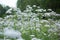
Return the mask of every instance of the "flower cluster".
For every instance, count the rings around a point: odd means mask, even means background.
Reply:
[[[19,32],[21,32],[21,36],[24,40],[57,40],[58,38],[57,38],[57,31],[58,31],[58,29],[57,26],[59,26],[60,27],[60,24],[57,24],[58,23],[58,21],[55,21],[52,19],[48,18],[48,20],[45,20],[45,19],[39,19],[39,17],[42,18],[43,16],[47,16],[48,17],[49,16],[50,17],[51,15],[50,13],[55,14],[55,12],[52,11],[52,12],[47,13],[45,12],[46,10],[43,9],[40,9],[40,7],[37,7],[37,8],[39,8],[39,9],[37,9],[35,11],[37,11],[37,13],[34,12],[32,12],[33,9],[32,9],[32,7],[30,7],[29,5],[26,7],[26,10],[24,10],[22,13],[21,10],[19,8],[13,8],[13,12],[11,12],[11,10],[8,12],[7,13],[13,13],[14,15],[7,15],[6,17],[4,17],[4,19],[3,18],[0,18],[0,28],[1,28],[3,29],[7,27],[10,27],[13,28],[14,30],[18,30]],[[10,33],[9,31],[11,30],[7,30],[7,31],[5,31],[6,33],[9,32]],[[13,33],[14,32],[16,33],[15,31],[11,31]],[[36,7],[36,5],[34,5],[33,7]],[[7,37],[9,34],[8,35],[6,34]],[[18,39],[18,40],[21,40],[21,39]],[[14,37],[14,35],[12,35]],[[51,10],[49,9],[51,11]],[[11,34],[10,35],[11,36]],[[44,13],[45,12],[45,13]],[[38,16],[39,16],[39,17]],[[60,22],[60,21],[59,21]],[[12,30],[12,29],[11,29]],[[17,35],[17,34],[16,34]]]

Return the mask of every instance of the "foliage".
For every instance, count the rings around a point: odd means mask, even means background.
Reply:
[[[33,6],[34,5],[40,6],[41,4],[39,3],[42,3],[41,0],[18,0],[17,3],[17,7],[19,7],[22,11],[25,10],[26,6],[29,5]]]
[[[40,8],[49,9],[53,9],[51,10],[58,12],[56,13],[60,13],[59,11],[60,11],[60,0],[18,0],[17,3],[17,7],[21,9],[22,11],[25,10],[25,9],[27,5],[32,5],[30,6],[35,5],[42,7]],[[59,10],[57,10],[58,8]]]
[[[13,15],[8,15],[3,18],[5,19],[0,18],[0,25],[1,23],[0,27],[3,27],[3,29],[7,27],[10,27],[14,29],[15,30],[17,30],[21,32],[21,37],[25,40],[58,40],[58,34],[60,33],[56,33],[60,31],[57,29],[60,29],[60,25],[58,25],[60,22],[60,20],[55,20],[55,21],[52,19],[48,18],[47,20],[43,19],[39,18],[41,19],[38,18],[39,13],[41,16],[40,16],[41,18],[44,14],[44,11],[43,13],[39,12],[41,11],[41,9],[36,11],[38,12],[36,13],[32,12],[30,7],[27,8],[27,9],[22,12],[21,11],[21,10],[17,8],[18,9],[14,10],[16,9],[12,10],[16,12],[12,12],[15,14]],[[47,13],[48,17],[50,14],[48,15]],[[4,37],[6,37],[5,35]],[[9,34],[8,33],[8,35],[9,35]],[[13,35],[12,34],[12,36],[13,36]],[[5,40],[6,40],[6,39],[5,38]]]
[[[7,7],[3,7],[0,3],[0,17],[4,17],[6,15],[5,12],[11,7],[5,6]]]

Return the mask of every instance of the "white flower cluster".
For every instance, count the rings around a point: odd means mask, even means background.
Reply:
[[[21,10],[18,8],[13,9],[13,10],[15,14],[14,15],[8,15],[6,17],[4,17],[4,19],[3,18],[0,18],[0,27],[3,27],[4,30],[4,35],[6,35],[7,37],[10,37],[10,38],[18,38],[17,40],[22,40],[22,38],[19,38],[19,37],[21,37],[21,34],[24,37],[25,35],[28,35],[29,38],[31,34],[31,36],[35,36],[36,37],[36,34],[39,38],[42,33],[41,39],[38,38],[32,38],[31,40],[42,40],[43,39],[43,36],[51,37],[52,36],[51,33],[56,33],[57,30],[57,26],[56,26],[57,24],[56,23],[57,21],[55,21],[51,19],[51,20],[49,19],[48,20],[40,19],[38,18],[39,13],[36,14],[36,13],[34,13],[32,12],[33,9],[32,9],[32,7],[30,7],[29,5],[27,6],[26,10],[24,10],[22,13]],[[42,15],[49,16],[52,14],[46,13],[44,14],[42,13]],[[40,11],[41,12],[43,9],[39,9],[35,11]],[[33,7],[36,7],[35,5]],[[44,11],[46,11],[45,9]],[[9,27],[8,29],[7,27]],[[18,31],[16,31],[17,29]],[[60,25],[57,25],[60,26]],[[39,8],[39,7],[38,7]],[[9,12],[8,12],[9,13]],[[41,14],[41,13],[40,13]],[[53,14],[53,13],[52,13]],[[56,24],[56,25],[55,24]],[[21,32],[21,33],[20,33]],[[24,35],[23,35],[24,34]]]
[[[4,28],[4,36],[6,36],[8,38],[21,38],[21,33],[20,32],[9,27],[5,27],[7,28]]]

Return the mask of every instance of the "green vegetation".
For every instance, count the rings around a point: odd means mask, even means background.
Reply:
[[[60,36],[60,14],[55,13],[60,11],[59,7],[60,8],[58,5],[60,5],[59,2],[59,0],[54,0],[56,1],[52,0],[18,0],[17,3],[17,7],[19,8],[11,8],[7,6],[4,6],[4,8],[1,4],[0,7],[0,40],[2,39],[5,40],[59,40]],[[5,28],[8,28],[8,30],[5,30]],[[57,12],[54,12],[55,10]],[[52,11],[53,9],[54,11]]]
[[[31,11],[30,6],[28,5],[29,7],[26,10],[24,10],[24,12],[21,12],[19,8],[12,10],[16,12],[11,12],[14,13],[14,15],[8,15],[4,17],[4,19],[0,18],[0,23],[1,24],[0,27],[3,27],[3,30],[8,27],[9,27],[15,30],[18,30],[19,32],[21,32],[21,35],[20,35],[22,37],[22,40],[58,40],[59,38],[58,38],[58,35],[59,33],[58,32],[59,32],[59,27],[60,27],[60,25],[58,25],[59,23],[58,22],[60,22],[60,20],[53,20],[53,18],[51,19],[51,18],[49,18],[50,14],[52,13],[55,14],[55,12],[49,12],[49,13],[40,13],[41,9],[35,11],[37,11],[37,13],[35,13]],[[44,15],[46,16],[47,15],[48,18],[45,20],[45,19],[42,19],[43,16]],[[10,35],[10,36],[16,37],[14,35],[10,34],[7,35],[8,36]],[[4,37],[5,37],[5,40],[7,40],[6,36],[3,37],[0,37],[4,39]],[[41,15],[39,20],[39,19],[38,15]],[[11,38],[9,40],[13,40]],[[9,31],[7,30],[8,31],[7,33],[9,33]],[[3,35],[2,33],[1,35]],[[16,38],[15,40],[17,40]],[[9,13],[11,10],[10,10]],[[21,37],[20,40],[21,40]],[[53,16],[54,17],[54,16]],[[2,31],[3,32],[3,31]],[[13,33],[13,32],[12,32]],[[17,36],[17,35],[16,35]]]
[[[58,12],[56,13],[60,13],[60,4],[60,0],[18,0],[17,3],[17,7],[21,9],[22,11],[25,10],[25,9],[27,5],[32,5],[30,6],[35,5],[42,7],[40,8],[49,9],[53,9],[51,10]],[[57,10],[58,8],[59,10]]]
[[[7,6],[3,7],[1,3],[0,6],[0,17],[4,17],[6,15],[5,12],[11,7]]]

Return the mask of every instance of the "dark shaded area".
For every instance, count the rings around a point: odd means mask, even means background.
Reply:
[[[4,17],[5,16],[5,12],[10,8],[9,6],[3,7],[0,3],[0,17]]]
[[[47,7],[52,9],[54,11],[58,13],[60,13],[60,0],[50,0],[47,6]]]

